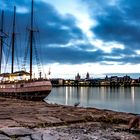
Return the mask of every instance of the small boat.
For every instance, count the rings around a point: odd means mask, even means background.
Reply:
[[[15,32],[15,19],[16,7],[14,7],[14,17],[13,24],[12,43],[12,60],[11,69],[11,73],[1,73],[1,62],[2,58],[3,40],[4,36],[2,35],[4,34],[3,30],[3,26],[2,24],[1,29],[0,31],[2,32],[0,38],[0,79],[1,77],[0,86],[0,96],[5,97],[22,99],[29,100],[37,101],[41,101],[47,96],[48,96],[51,91],[52,87],[51,81],[50,80],[46,78],[42,78],[41,74],[40,72],[40,76],[38,79],[34,78],[32,78],[32,68],[33,42],[33,38],[34,32],[33,27],[34,29],[33,18],[33,0],[32,0],[31,9],[31,23],[29,31],[30,39],[30,68],[29,72],[24,71],[26,70],[16,71],[14,73],[14,50]],[[2,16],[1,23],[3,24],[3,13],[2,11]]]

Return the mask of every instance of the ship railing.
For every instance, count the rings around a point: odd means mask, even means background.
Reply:
[[[40,81],[49,81],[49,79],[45,78],[35,78],[33,79],[29,79],[23,80],[25,79],[16,80],[10,81],[12,80],[1,80],[0,83],[4,84],[15,83],[20,83],[27,82]]]

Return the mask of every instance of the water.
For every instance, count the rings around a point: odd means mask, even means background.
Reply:
[[[66,105],[73,105],[78,102],[80,102],[80,106],[85,107],[91,107],[103,109],[116,110],[114,111],[129,112],[139,114],[140,114],[140,87],[122,87],[116,88],[118,87],[113,88],[107,87],[66,87],[56,87],[58,88],[53,88],[51,94],[47,97],[47,101],[53,103],[61,104]]]

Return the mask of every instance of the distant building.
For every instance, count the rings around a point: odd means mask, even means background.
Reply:
[[[131,76],[127,76],[127,75],[123,77],[123,81],[126,82],[128,82],[132,80],[130,77]]]
[[[82,78],[81,77],[78,72],[76,77],[75,75],[75,80],[79,80],[78,81]]]
[[[117,82],[118,81],[118,77],[116,76],[111,76],[110,78],[110,82]]]
[[[51,78],[51,82],[53,86],[57,85],[58,86],[59,85],[60,86],[64,85],[64,79],[58,78],[54,79],[56,78],[52,79]]]
[[[86,76],[86,80],[89,80],[90,78],[90,76],[88,72],[87,72]]]
[[[109,79],[107,75],[106,74],[105,81],[108,81]]]

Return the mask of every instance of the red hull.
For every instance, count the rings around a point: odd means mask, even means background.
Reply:
[[[0,96],[6,97],[23,99],[28,100],[42,100],[49,95],[50,91],[51,93],[52,86],[50,81],[43,80],[39,80],[35,81],[31,80],[33,81],[22,81],[6,83],[0,83]]]

